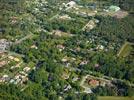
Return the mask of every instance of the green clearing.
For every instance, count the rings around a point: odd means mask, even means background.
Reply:
[[[129,55],[133,49],[133,47],[134,43],[126,42],[125,43],[121,48],[118,54],[116,55],[120,57],[125,57]]]
[[[132,97],[122,97],[110,96],[100,96],[99,95],[98,100],[134,100],[134,96]]]

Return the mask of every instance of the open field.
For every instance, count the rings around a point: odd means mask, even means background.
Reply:
[[[134,43],[125,42],[125,43],[122,47],[117,55],[117,56],[121,57],[125,57],[129,55],[133,49],[133,47],[132,47],[134,44]]]
[[[134,100],[134,97],[122,97],[110,96],[100,96],[99,95],[98,100]]]

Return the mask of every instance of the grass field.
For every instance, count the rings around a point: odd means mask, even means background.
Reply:
[[[119,57],[125,57],[129,55],[133,49],[132,45],[134,45],[134,43],[126,42],[125,43],[122,47],[117,55]]]
[[[122,97],[110,96],[100,96],[99,95],[98,100],[134,100],[134,96],[132,97]]]

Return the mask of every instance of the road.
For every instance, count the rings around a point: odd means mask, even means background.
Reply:
[[[111,77],[103,75],[102,77],[97,77],[95,78],[99,79],[104,80],[108,82],[112,81],[116,81],[125,82],[124,80]],[[82,85],[85,80],[88,76],[93,77],[94,77],[96,76],[90,75],[95,72],[89,71],[84,71],[85,73],[89,72],[87,73],[92,73],[90,74],[88,74],[84,77],[83,77],[81,82],[80,85],[81,86],[83,87]],[[80,73],[81,70],[77,68],[70,67],[66,67],[71,71],[79,71]],[[134,84],[133,83],[129,83],[129,85],[134,87]],[[107,79],[106,80],[106,78],[107,78]],[[85,88],[86,87],[84,87],[84,88]]]
[[[34,35],[31,33],[27,35],[14,43],[15,44],[19,44],[23,41],[27,39],[32,38]]]
[[[19,54],[15,52],[8,51],[9,55],[14,55],[22,57],[26,57],[24,55],[20,54]]]
[[[7,57],[11,55],[19,56],[22,57],[26,57],[24,55],[16,53],[17,52],[14,52],[6,50],[7,51],[4,51],[8,53]]]
[[[55,15],[49,19],[50,21],[59,16],[59,14],[57,14]]]
[[[84,31],[87,26],[90,22],[90,21],[85,25],[83,26],[82,31]]]

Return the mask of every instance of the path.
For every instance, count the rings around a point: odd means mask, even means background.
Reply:
[[[106,76],[104,75],[102,77],[96,77],[97,78],[102,80],[104,80],[108,82],[110,82],[110,81],[120,81],[120,82],[124,82],[124,80],[121,79],[113,78],[113,77]],[[85,88],[84,86],[81,85],[84,83],[85,80],[89,75],[90,77],[95,77],[95,76],[88,74],[85,77],[83,77],[81,83],[80,83],[80,86],[82,86],[83,88]],[[66,67],[69,68],[71,71],[82,71],[80,69],[77,68],[73,68],[73,67]],[[92,74],[93,72],[92,71],[84,71],[85,73],[87,72]],[[129,83],[129,85],[134,87],[134,84],[133,83]],[[107,78],[107,79],[104,79]],[[87,88],[87,87],[86,88]]]
[[[19,44],[23,41],[27,39],[31,38],[35,35],[31,33],[26,36],[15,42],[14,44]]]
[[[59,16],[59,14],[57,14],[55,15],[49,19],[50,21]]]

